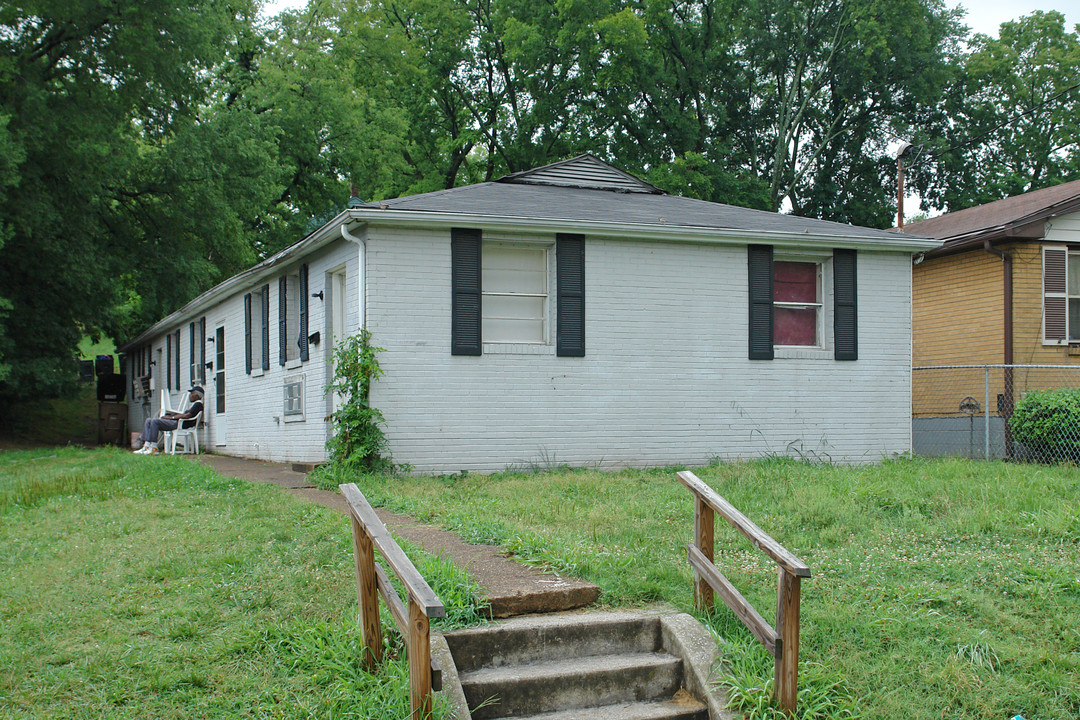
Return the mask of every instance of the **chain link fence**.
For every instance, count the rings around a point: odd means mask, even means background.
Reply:
[[[1028,447],[1014,437],[1009,423],[1017,407],[1031,391],[1080,389],[1080,366],[1058,365],[959,365],[947,366],[914,367],[912,374],[913,454],[933,457],[954,456],[988,459],[1042,459],[1040,449]],[[1072,446],[1080,446],[1080,425],[1074,426],[1060,416],[1048,421],[1058,426],[1055,431]]]

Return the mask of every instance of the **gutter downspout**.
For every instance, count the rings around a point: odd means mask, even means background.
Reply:
[[[1003,328],[1004,338],[1003,353],[1004,375],[1003,380],[1004,386],[1003,399],[999,412],[1004,422],[1005,440],[1005,458],[1011,458],[1013,454],[1013,443],[1009,423],[1014,408],[1013,357],[1013,268],[1012,257],[1006,252],[994,249],[989,240],[984,240],[983,245],[984,250],[1000,257],[1003,262]]]
[[[361,238],[352,234],[347,228],[346,223],[342,223],[340,227],[341,236],[348,241],[353,243],[359,246],[358,263],[358,323],[360,329],[366,326],[366,246],[365,241]]]

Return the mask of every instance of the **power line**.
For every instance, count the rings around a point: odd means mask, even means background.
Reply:
[[[1056,101],[1063,96],[1072,91],[1080,88],[1080,82],[1066,88],[1055,95],[1045,100],[1029,109],[1017,114],[994,127],[964,142],[944,150],[932,150],[926,152],[929,154],[935,156],[943,155],[968,146],[1024,117],[1033,113],[1049,103]],[[917,159],[922,153],[920,145],[920,151],[913,160]]]

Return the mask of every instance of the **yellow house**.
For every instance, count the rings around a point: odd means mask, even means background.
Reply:
[[[915,258],[913,273],[913,431],[917,453],[920,446],[963,451],[965,428],[971,445],[981,447],[975,435],[994,436],[992,455],[1011,455],[1012,443],[1005,428],[1013,407],[1028,390],[1080,385],[1080,181],[1074,181],[906,225],[905,232],[943,240],[942,246]]]

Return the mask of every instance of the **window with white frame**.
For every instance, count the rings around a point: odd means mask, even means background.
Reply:
[[[300,289],[299,274],[291,274],[286,277],[286,306],[285,327],[287,360],[291,361],[299,359],[300,355],[298,340],[300,325],[300,301],[299,297]]]
[[[1080,343],[1080,251],[1066,246],[1043,246],[1043,344],[1061,345]]]
[[[482,249],[482,335],[484,343],[525,343],[542,344],[548,342],[548,250],[547,246],[488,242],[484,242]]]
[[[286,377],[283,386],[283,414],[286,421],[302,420],[304,416],[304,375],[294,376]]]
[[[823,263],[814,260],[777,258],[773,264],[773,318],[774,346],[823,347],[824,304],[822,294]]]

